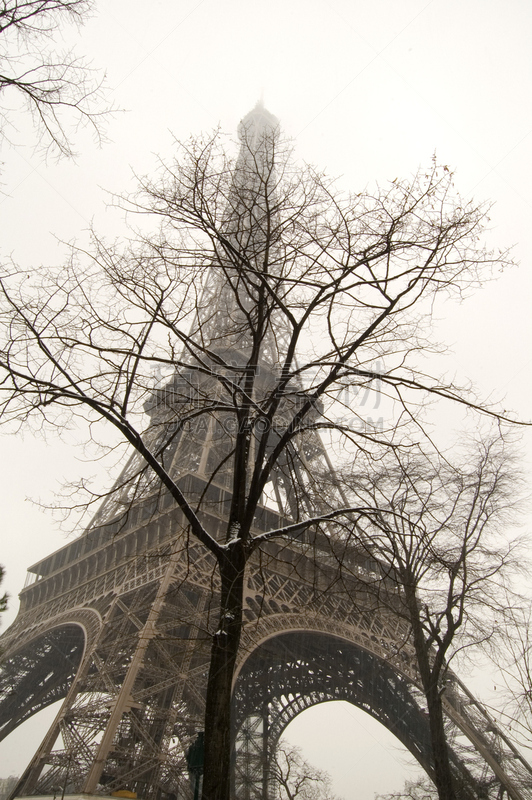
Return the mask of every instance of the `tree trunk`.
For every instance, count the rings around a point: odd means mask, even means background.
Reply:
[[[439,800],[456,800],[453,776],[450,766],[449,755],[444,726],[444,717],[441,697],[436,680],[433,676],[430,684],[424,689],[427,702],[433,759],[434,773],[433,779],[437,789]]]
[[[438,792],[439,800],[457,800],[454,788],[454,782],[449,759],[449,752],[445,733],[443,707],[441,699],[439,683],[440,671],[435,663],[431,667],[431,647],[427,644],[419,614],[419,607],[415,590],[415,583],[410,576],[406,576],[403,582],[413,636],[414,646],[424,694],[427,704],[433,761],[433,780]],[[439,656],[437,652],[432,656]]]
[[[223,556],[219,563],[221,582],[221,599],[219,624],[212,641],[211,657],[206,696],[205,725],[205,755],[202,800],[230,800],[231,759],[231,699],[234,670],[241,635],[243,591],[245,564],[243,548],[240,543]]]

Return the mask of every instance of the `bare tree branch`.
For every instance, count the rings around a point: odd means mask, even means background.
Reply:
[[[73,156],[72,130],[81,124],[89,125],[97,139],[101,142],[104,121],[110,110],[103,108],[104,78],[99,76],[88,63],[71,52],[62,53],[43,51],[43,41],[52,38],[64,19],[80,24],[91,11],[92,3],[87,0],[3,0],[0,4],[0,117],[4,122],[2,135],[7,137],[6,127],[12,124],[12,98],[18,98],[32,115],[39,138],[45,149],[59,156]]]

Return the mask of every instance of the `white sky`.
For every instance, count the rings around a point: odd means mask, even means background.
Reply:
[[[263,92],[266,106],[280,119],[285,133],[293,138],[297,156],[340,177],[340,185],[358,190],[372,183],[409,175],[436,153],[439,160],[457,170],[456,185],[462,195],[495,202],[490,241],[502,247],[515,244],[514,256],[521,264],[462,305],[443,308],[440,337],[455,348],[446,368],[477,383],[484,395],[507,396],[504,406],[530,418],[531,267],[530,227],[532,174],[532,83],[531,76],[532,6],[527,0],[383,0],[262,0],[105,0],[82,29],[65,31],[61,48],[76,42],[77,50],[107,72],[108,102],[122,109],[108,124],[109,143],[98,149],[83,130],[76,136],[80,157],[74,162],[47,163],[30,149],[31,127],[23,117],[14,116],[19,129],[6,132],[20,146],[1,148],[0,251],[26,266],[60,262],[65,251],[57,242],[80,238],[91,222],[110,236],[121,233],[121,216],[106,206],[106,191],[125,192],[133,187],[132,170],[142,175],[154,169],[157,153],[166,159],[172,156],[172,141],[219,125],[230,134]],[[50,500],[58,481],[92,469],[77,460],[83,453],[53,441],[35,443],[30,435],[2,438],[1,491],[3,533],[0,559],[8,571],[5,584],[13,599],[2,625],[12,620],[27,566],[63,544],[65,538],[49,514],[40,513],[26,498]],[[334,773],[336,791],[349,800],[372,800],[374,791],[386,789],[375,781],[390,773],[389,790],[401,786],[396,751],[387,743],[361,750],[372,738],[368,717],[353,727],[354,708],[333,713],[332,704],[300,717],[297,739],[304,744],[312,761]],[[22,769],[29,754],[25,735],[18,745],[0,751],[0,776]]]

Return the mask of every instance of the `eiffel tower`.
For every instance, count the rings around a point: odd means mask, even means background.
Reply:
[[[170,800],[193,796],[188,754],[205,726],[204,707],[211,638],[216,617],[213,557],[188,535],[186,520],[168,493],[148,481],[134,456],[86,533],[30,567],[17,618],[0,640],[4,659],[0,682],[0,735],[2,739],[32,715],[61,699],[61,708],[12,796],[135,795],[146,800]],[[234,690],[234,795],[241,800],[268,800],[268,766],[280,736],[293,718],[316,703],[341,699],[361,708],[390,730],[430,774],[431,748],[425,704],[404,621],[378,606],[357,578],[375,569],[375,564],[355,550],[349,552],[351,578],[336,589],[329,539],[317,535],[280,544],[271,542],[250,562],[245,593],[245,622]],[[526,800],[532,797],[532,771],[514,746],[454,674],[449,674],[445,694],[446,725],[454,767],[478,797]],[[174,434],[164,456],[184,493],[196,499],[204,523],[213,536],[221,530],[231,501],[231,476],[225,466],[231,432],[213,417],[207,426],[195,425]],[[226,212],[227,240],[260,249],[262,208],[251,175],[261,179],[266,144],[276,143],[277,120],[259,104],[242,122],[238,132],[242,141]],[[228,268],[224,280],[212,271],[200,300],[195,323],[220,363],[238,370],[247,347],[245,292],[235,304],[234,275]],[[270,530],[297,519],[293,486],[298,486],[298,505],[313,502],[304,494],[317,464],[331,468],[318,435],[307,434],[272,474],[271,498],[260,504],[254,522],[256,532]],[[214,389],[207,370],[201,379],[185,366],[153,392],[147,406],[154,438],[170,428],[174,404],[208,397]],[[286,342],[282,326],[265,342],[262,380],[267,383]],[[234,222],[250,216],[242,226]],[[352,597],[362,598],[355,608]]]

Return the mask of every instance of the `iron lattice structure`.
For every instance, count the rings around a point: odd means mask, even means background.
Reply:
[[[117,484],[123,488],[103,505],[94,523],[82,536],[31,567],[17,618],[2,638],[4,663],[1,675],[0,734],[2,738],[35,713],[60,699],[62,707],[16,788],[14,796],[85,793],[107,795],[126,788],[145,800],[186,797],[192,793],[185,755],[204,725],[204,703],[212,634],[217,621],[218,589],[214,558],[190,537],[187,522],[170,495],[146,482],[127,484],[139,471],[139,460],[134,457]],[[404,621],[392,611],[395,586],[385,587],[386,606],[365,588],[378,572],[378,565],[355,550],[343,551],[344,579],[338,582],[333,542],[321,533],[311,531],[282,545],[271,541],[255,553],[247,572],[243,637],[234,688],[235,796],[241,800],[268,800],[268,767],[281,733],[295,716],[316,703],[342,699],[364,710],[393,732],[430,774],[431,758],[427,713]],[[506,794],[514,800],[532,798],[532,772],[517,750],[452,672],[445,687],[445,705],[453,762],[471,797],[495,798]],[[230,434],[218,416],[206,426],[192,426],[175,437],[164,455],[184,494],[200,508],[201,520],[214,537],[224,529],[231,501],[230,473],[211,465],[222,463]],[[274,501],[260,505],[253,526],[256,534],[283,526],[294,520],[290,487],[297,478],[300,506],[317,463],[330,468],[318,434],[309,433],[279,462],[271,478]],[[247,310],[234,308],[234,296],[219,279],[209,278],[195,323],[209,333],[212,349],[237,368],[247,345],[239,317]],[[185,399],[211,397],[215,388],[207,373],[201,379],[183,367],[149,402],[155,437],[171,423],[173,407]],[[253,197],[257,187],[246,183],[246,158],[261,159],[260,133],[278,123],[260,107],[244,120],[241,137],[248,137],[235,169],[234,183]],[[267,384],[284,345],[282,328],[267,340],[261,380]],[[260,207],[241,230],[259,247]],[[242,213],[237,202],[227,213],[229,235],[236,237],[234,218]],[[229,269],[224,279],[235,278]]]

